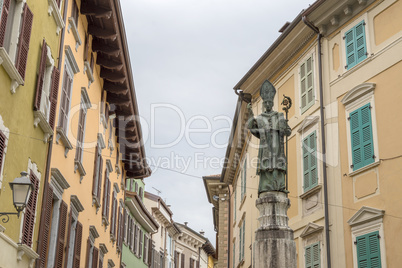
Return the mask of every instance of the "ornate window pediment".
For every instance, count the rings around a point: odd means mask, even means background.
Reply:
[[[314,233],[321,232],[323,231],[324,227],[310,222],[311,223],[308,223],[306,227],[305,227],[303,231],[299,236],[303,238]]]
[[[381,219],[381,222],[385,212],[386,211],[382,210],[364,206],[348,220],[348,224],[352,226],[360,225],[361,224],[379,219]]]
[[[368,95],[372,95],[376,85],[375,83],[364,83],[355,87],[349,91],[348,92],[341,101],[342,104],[346,105],[358,99],[363,96]]]

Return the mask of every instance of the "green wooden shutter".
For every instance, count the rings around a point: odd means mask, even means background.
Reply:
[[[356,170],[374,162],[374,153],[373,140],[372,129],[371,110],[370,102],[362,107],[350,113],[350,119],[351,141],[352,152],[353,170]]]
[[[305,267],[308,268],[320,268],[320,245],[318,241],[317,243],[310,245],[305,248]]]
[[[345,34],[345,39],[346,55],[347,63],[346,67],[348,70],[367,58],[367,52],[365,32],[365,24],[364,20],[363,20]]]
[[[317,152],[316,143],[316,130],[310,134],[304,139],[302,144],[303,158],[303,174],[304,190],[306,191],[312,188],[318,184],[317,158],[316,156]]]
[[[366,40],[365,33],[365,22],[363,21],[356,25],[355,28],[356,48],[356,52],[357,60],[356,64],[362,61],[367,58]]]
[[[313,59],[311,55],[300,67],[301,89],[301,112],[303,113],[314,104],[315,96],[314,97],[313,68]]]
[[[358,268],[381,268],[381,255],[379,241],[379,233],[380,232],[376,231],[371,233],[357,237],[356,239]]]

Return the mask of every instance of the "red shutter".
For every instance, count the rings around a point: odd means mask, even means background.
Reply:
[[[63,257],[65,242],[65,236],[67,220],[67,212],[68,206],[63,200],[60,206],[60,208],[59,221],[57,239],[56,252],[55,263],[54,267],[62,267],[63,261]],[[69,226],[71,226],[71,219],[70,220],[70,222]],[[70,219],[71,218],[71,213],[70,212]]]
[[[4,160],[4,153],[6,145],[6,137],[0,130],[0,175],[2,171],[2,164]]]
[[[35,220],[35,216],[37,199],[39,188],[39,181],[32,171],[30,173],[30,178],[31,182],[34,186],[35,189],[31,193],[27,204],[25,210],[23,229],[22,240],[22,244],[26,244],[27,246],[31,247],[32,243],[33,233]]]
[[[38,253],[40,256],[38,260],[39,262],[37,266],[38,267],[43,268],[41,267],[46,267],[46,259],[49,240],[50,226],[52,216],[53,194],[53,190],[52,186],[48,184],[47,189],[47,193],[43,202],[42,207],[43,218],[41,219],[40,226],[40,237],[43,239],[39,239]]]
[[[36,92],[34,104],[34,109],[35,111],[40,110],[40,106],[42,94],[42,90],[44,81],[44,77],[46,69],[46,68],[47,47],[45,39],[43,39],[41,55],[41,56],[38,75],[36,88]]]
[[[97,193],[96,195],[99,201],[100,204],[101,187],[102,179],[103,162],[103,158],[100,154],[99,161],[100,161],[98,173],[98,186]],[[101,154],[101,152],[98,153]]]
[[[92,191],[92,195],[95,196],[97,195],[97,188],[95,186],[97,181],[98,169],[97,170],[99,162],[98,164],[99,159],[98,154],[98,145],[96,145],[95,155],[94,164],[93,180]]]
[[[97,268],[98,266],[98,262],[99,250],[95,247],[94,246],[93,253],[92,268]]]
[[[60,76],[60,72],[58,68],[54,67],[53,69],[52,76],[52,82],[51,86],[50,99],[51,105],[49,115],[49,125],[50,125],[52,129],[54,129],[56,116],[56,109],[57,107],[58,93]]]
[[[99,258],[99,268],[103,268],[103,262],[102,258]]]
[[[72,215],[72,211],[70,208],[69,218],[69,222],[67,235],[66,246],[66,251],[65,249],[66,256],[70,255],[69,254],[70,246],[70,241],[71,231],[73,220]],[[65,267],[67,267],[68,258],[66,257],[65,260]],[[73,250],[72,248],[71,250]]]
[[[77,222],[75,238],[74,249],[74,253],[73,268],[80,268],[80,260],[81,251],[82,233],[83,225],[79,222]]]
[[[111,183],[109,179],[110,178],[107,178],[108,182],[107,193],[106,208],[106,219],[109,219],[110,202],[110,193]]]
[[[0,47],[2,47],[4,46],[4,42],[6,31],[6,27],[9,10],[11,0],[4,0],[3,4],[1,17],[0,24]]]
[[[91,246],[91,242],[89,238],[87,240],[87,245],[86,258],[85,267],[90,267],[89,262],[90,252]]]
[[[25,76],[29,46],[30,39],[33,20],[33,14],[26,3],[25,2],[22,18],[20,34],[17,53],[16,67],[23,80],[25,80]]]

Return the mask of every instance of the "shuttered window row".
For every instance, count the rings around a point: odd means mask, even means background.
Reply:
[[[317,243],[310,245],[305,248],[305,267],[308,268],[319,268],[321,267],[320,256],[320,244],[318,241]]]
[[[371,107],[370,103],[369,103],[350,113],[349,121],[350,120],[351,142],[352,160],[353,162],[352,167],[354,171],[374,162],[375,158],[373,142],[372,124],[371,113]]]
[[[304,191],[308,191],[314,187],[318,184],[318,180],[317,159],[317,148],[316,135],[316,131],[314,131],[305,138],[304,138],[302,143],[303,161],[303,177]]]
[[[345,33],[344,40],[345,38],[346,58],[346,64],[345,68],[348,70],[350,69],[367,58],[366,36],[365,35],[365,24],[364,20]]]

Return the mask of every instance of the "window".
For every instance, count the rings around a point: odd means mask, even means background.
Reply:
[[[383,219],[385,211],[374,208],[366,207],[362,207],[358,212],[357,211],[347,223],[351,226],[352,240],[354,243],[353,249],[354,267],[361,268],[376,268],[387,267],[386,262],[386,257],[384,235]]]
[[[143,232],[139,227],[139,238],[138,253],[138,257],[141,258],[142,258],[142,257],[143,251],[142,253],[143,248],[143,244],[144,244],[143,240],[144,236]]]
[[[234,192],[234,222],[236,222],[237,204],[237,192],[236,188],[238,187],[235,187]]]
[[[30,40],[33,18],[33,14],[26,3],[22,1],[10,0],[1,1],[2,9],[1,7],[0,30],[0,55],[3,60],[2,64],[12,80],[13,80],[11,89],[12,93],[15,93],[16,87],[19,85],[24,83],[27,63]]]
[[[367,52],[366,42],[365,29],[366,24],[364,20],[357,24],[352,28],[346,32],[344,36],[346,53],[346,69],[348,70],[350,69],[367,58],[368,53]]]
[[[71,95],[73,83],[73,78],[72,71],[70,71],[70,69],[68,61],[66,61],[64,73],[63,77],[63,81],[61,99],[60,109],[59,116],[59,121],[58,125],[64,132],[66,135],[68,128],[69,114],[71,99]]]
[[[240,226],[239,233],[239,261],[240,263],[243,259],[244,261],[244,256],[245,234],[245,221],[244,218]]]
[[[34,125],[36,126],[39,124],[45,134],[46,138],[53,134],[53,131],[55,122],[58,93],[59,82],[60,74],[59,70],[54,66],[54,60],[52,57],[50,48],[47,45],[45,40],[43,40],[42,47],[41,57],[39,67],[34,105],[34,114],[35,118]]]
[[[247,159],[246,157],[243,163],[243,168],[241,172],[241,200],[242,202],[243,198],[246,194],[246,190],[247,168]]]
[[[85,130],[87,110],[91,107],[90,101],[85,88],[82,88],[81,95],[80,109],[79,116],[77,135],[77,143],[75,159],[75,170],[78,170],[80,172],[81,178],[86,175],[85,168],[84,170],[82,159],[83,161],[83,147],[85,136]],[[98,189],[97,196],[98,201],[100,198],[100,189]],[[101,182],[101,178],[98,177],[98,183],[100,186]]]
[[[380,242],[380,236],[378,230],[364,235],[358,236],[356,239],[356,244],[357,258],[358,268],[381,268],[381,262],[380,245],[379,240]]]
[[[309,108],[313,105],[315,101],[314,90],[314,79],[313,56],[311,55],[301,64],[300,69],[300,73],[301,103],[301,112],[302,114]]]
[[[317,142],[316,131],[311,132],[313,133],[308,134],[306,138],[304,138],[302,142],[303,164],[303,176],[304,190],[305,192],[311,189],[318,184],[317,160]]]
[[[310,245],[305,248],[305,268],[320,268],[320,244],[318,241],[317,243]]]
[[[352,167],[354,171],[374,162],[375,157],[374,153],[372,128],[371,111],[372,106],[368,103],[350,113],[349,117],[350,125],[351,146],[352,154],[352,160],[353,162]]]
[[[29,175],[30,180],[34,187],[34,189],[31,193],[25,208],[23,224],[22,233],[21,243],[26,245],[30,247],[32,246],[33,234],[36,220],[36,210],[39,190],[39,186],[40,174],[31,169]]]
[[[110,222],[111,224],[110,229],[110,233],[112,241],[116,241],[117,236],[116,235],[116,228],[117,224],[116,220],[117,208],[117,194],[115,190],[113,191],[112,208]]]
[[[349,170],[352,176],[362,170],[379,164],[378,147],[375,114],[375,109],[374,94],[375,84],[371,83],[364,83],[350,90],[341,101],[345,106],[347,120],[346,125],[347,129],[349,164],[350,162],[350,168]]]
[[[146,235],[145,233],[144,235],[144,241],[143,256],[143,261],[146,265],[148,262],[148,249],[149,239]],[[175,257],[176,259],[176,254]]]
[[[108,170],[105,170],[104,190],[103,197],[103,204],[102,215],[103,223],[105,226],[109,225],[109,209],[110,199],[111,183],[109,178],[109,174]]]
[[[232,266],[233,268],[237,267],[235,265],[235,261],[236,253],[235,255],[236,252],[235,247],[235,243],[233,243],[233,253]]]
[[[5,159],[9,137],[9,129],[4,126],[4,123],[2,118],[0,114],[0,189],[1,191],[3,176],[3,174]]]
[[[92,189],[93,203],[94,204],[98,207],[100,207],[100,200],[101,190],[102,180],[103,162],[103,158],[101,154],[102,150],[98,140],[98,143],[95,149],[95,153],[93,181]],[[103,197],[105,198],[106,189],[107,185],[106,184],[109,177],[109,172],[106,168],[105,171],[105,182],[104,193]],[[103,203],[105,209],[106,201],[105,203],[105,199]],[[79,150],[77,147],[77,151]],[[82,158],[82,153],[81,156]]]

